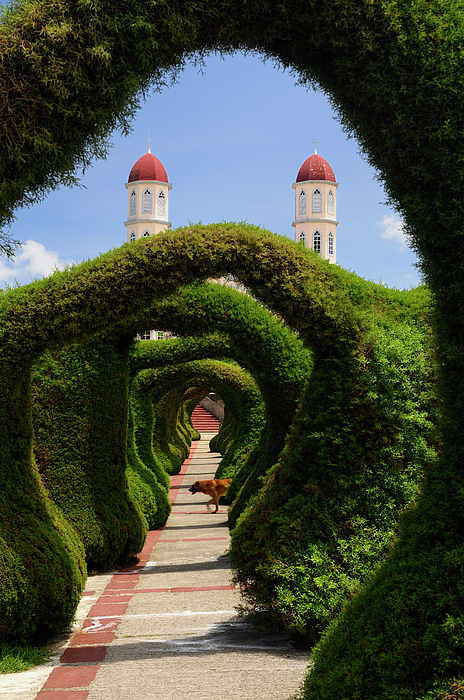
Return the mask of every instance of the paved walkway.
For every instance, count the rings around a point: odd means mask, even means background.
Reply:
[[[239,618],[235,609],[240,601],[239,592],[230,584],[230,571],[226,554],[229,538],[225,506],[216,515],[204,508],[208,496],[189,494],[188,488],[194,481],[213,477],[220,456],[209,452],[208,445],[211,435],[204,433],[201,440],[193,444],[191,454],[179,475],[172,478],[170,496],[174,509],[164,528],[150,532],[138,565],[119,572],[89,577],[77,614],[74,633],[56,640],[52,662],[29,672],[0,676],[0,697],[5,700],[128,700],[135,697],[144,700],[172,700],[208,698],[214,700],[286,700],[300,687],[310,655],[306,652],[295,651],[283,635],[265,636]]]

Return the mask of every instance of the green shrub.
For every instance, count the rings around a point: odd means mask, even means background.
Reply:
[[[365,334],[365,343],[354,364],[316,365],[306,396],[284,452],[270,473],[262,491],[251,503],[232,534],[231,561],[251,607],[268,626],[283,626],[293,633],[313,641],[340,610],[342,603],[368,579],[373,569],[391,550],[401,513],[415,502],[426,470],[436,463],[436,427],[439,417],[439,404],[436,397],[433,355],[428,325],[414,312],[407,321],[391,315],[374,313],[370,317],[371,327]]]
[[[209,443],[210,451],[214,452],[218,452],[224,455],[236,436],[237,430],[237,420],[233,415],[228,405],[224,405],[224,417],[220,424],[218,432],[215,436],[212,437]]]
[[[287,241],[249,226],[222,224],[217,226],[193,227],[135,243],[71,270],[54,274],[50,279],[11,291],[1,297],[1,360],[5,369],[2,374],[4,417],[0,422],[8,449],[0,455],[6,493],[19,494],[11,499],[13,503],[22,502],[20,479],[30,479],[30,433],[28,429],[28,362],[49,347],[53,349],[107,329],[123,320],[126,313],[136,321],[141,311],[152,303],[154,293],[152,280],[155,275],[157,299],[170,291],[181,281],[219,275],[230,269],[291,326],[299,330],[300,338],[314,349],[315,359],[307,396],[287,442],[286,452],[272,471],[262,494],[270,493],[280,471],[285,478],[287,466],[294,464],[288,456],[294,445],[295,461],[307,451],[326,460],[314,465],[322,470],[327,462],[337,465],[337,458],[352,447],[355,456],[360,444],[381,454],[381,446],[376,441],[377,417],[373,406],[365,402],[361,377],[373,342],[372,329],[377,325],[409,324],[413,317],[419,324],[427,311],[419,294],[396,293],[369,283],[325,263],[317,256]],[[336,422],[320,425],[319,402],[334,411]],[[24,510],[34,523],[35,533],[42,522],[50,523],[50,515],[44,515],[37,526],[38,510],[30,503]],[[15,553],[20,563],[25,557],[24,538],[15,531]],[[51,606],[34,607],[28,600],[24,608],[38,613],[40,625]],[[12,585],[0,589],[0,595],[18,596],[19,585],[11,578]],[[48,595],[50,584],[48,580],[31,589]],[[53,624],[63,624],[60,608],[53,611]],[[0,521],[2,538],[14,519]],[[10,357],[23,360],[12,375]],[[4,570],[13,578],[19,569],[11,563]],[[2,616],[4,635],[11,629],[11,621]],[[23,461],[19,468],[14,468],[13,454],[22,456]],[[396,426],[387,422],[387,436],[395,436]],[[251,538],[249,553],[253,556],[256,539]],[[10,608],[14,616],[19,604],[16,599]],[[36,332],[24,333],[31,322]],[[246,515],[251,513],[258,500],[252,502]],[[354,408],[363,419],[357,423]],[[330,483],[338,481],[336,472]],[[244,516],[236,533],[246,520]],[[301,472],[296,468],[291,476]],[[350,492],[343,488],[343,496]]]
[[[229,514],[229,523],[232,528],[249,499],[260,485],[260,478],[277,459],[295,415],[298,401],[312,368],[312,355],[297,336],[281,320],[248,296],[228,287],[216,284],[197,285],[180,289],[175,296],[167,298],[140,318],[140,327],[166,327],[182,336],[207,333],[213,329],[230,337],[226,356],[234,359],[251,372],[257,382],[265,402],[266,412],[266,426],[255,449],[249,450],[228,493],[230,500],[235,500]],[[230,460],[234,460],[235,446],[219,466],[216,476],[224,476]],[[212,346],[210,352],[216,353]]]
[[[165,471],[159,468],[155,471],[150,469],[140,458],[134,439],[134,423],[131,410],[129,412],[127,443],[127,462],[126,473],[130,495],[136,502],[146,521],[148,530],[152,530],[165,525],[171,511],[171,506],[168,496],[168,487],[165,482],[170,483]]]
[[[172,426],[169,431],[166,426],[169,422],[169,412],[173,417],[177,425],[178,407],[187,389],[192,386],[201,387],[202,384],[207,384],[208,388],[205,393],[209,392],[211,387],[220,394],[226,396],[229,403],[239,405],[242,413],[242,419],[235,443],[230,448],[231,455],[229,459],[227,475],[231,477],[239,470],[248,452],[252,450],[263,427],[264,409],[259,391],[252,377],[235,363],[209,359],[203,359],[150,370],[141,370],[136,378],[140,391],[149,392],[155,398],[161,394],[162,400],[156,403],[157,408],[162,402],[162,408],[159,412],[160,420],[156,421],[153,430],[153,444],[157,454],[172,454],[174,447],[173,441],[169,442],[166,436],[173,433]],[[176,386],[167,394],[163,393],[166,386]],[[175,391],[178,397],[175,401]],[[155,417],[157,412],[155,406]]]
[[[34,455],[42,478],[52,498],[84,544],[88,567],[92,570],[106,570],[123,563],[143,548],[147,525],[128,492],[126,474],[127,404],[127,359],[129,344],[121,344],[116,334],[115,338],[99,337],[85,344],[66,348],[55,354],[44,354],[34,370],[33,390]]]
[[[444,450],[435,470],[441,487],[436,493],[437,512],[448,514],[443,530],[454,546],[463,531],[461,483],[464,364],[462,270],[462,146],[464,14],[462,0],[427,1],[346,0],[275,3],[263,1],[237,2],[153,3],[136,0],[129,5],[96,0],[71,3],[54,0],[15,2],[2,12],[1,63],[7,96],[2,117],[0,206],[2,223],[11,221],[15,207],[40,199],[47,190],[72,181],[74,169],[106,151],[106,136],[133,112],[136,96],[153,84],[158,87],[190,57],[203,57],[210,51],[252,50],[297,74],[303,84],[320,86],[330,98],[346,131],[358,140],[370,163],[376,168],[394,205],[401,211],[435,298],[434,320],[445,419],[443,424]],[[171,291],[182,276],[200,278],[232,272],[297,330],[308,345],[318,345],[319,355],[345,361],[344,351],[354,348],[358,317],[351,304],[345,306],[335,291],[339,278],[335,271],[320,277],[307,296],[295,293],[295,283],[304,287],[309,280],[297,262],[291,269],[285,255],[277,262],[271,243],[252,269],[249,249],[237,255],[223,238],[218,242],[222,262],[218,266],[216,244],[204,244],[198,261],[199,238],[194,234],[174,261],[165,248],[158,265],[169,270]],[[41,351],[70,341],[63,338],[72,326],[75,341],[97,330],[90,320],[93,314],[84,300],[90,289],[89,283],[81,289],[79,314],[67,291],[61,300],[71,313],[61,325],[54,294],[42,302],[40,321],[30,330],[30,320],[38,321],[34,295],[27,292],[31,306],[25,315],[23,303],[15,304],[15,323],[7,313],[1,332],[11,359],[1,369],[11,373],[13,358],[26,373],[30,347],[42,344]],[[4,452],[5,472],[30,474],[30,438],[16,426],[29,420],[25,374],[19,372],[8,387],[15,397],[1,413],[13,438]],[[115,262],[112,274],[121,281],[116,310],[94,275],[91,284],[99,299],[93,301],[107,329],[124,315],[127,288],[140,291],[137,301],[142,307],[148,291]],[[417,693],[429,693],[434,679],[439,694],[460,686],[450,674],[464,675],[458,651],[454,652],[456,666],[439,661],[417,677]],[[455,573],[449,581],[449,597],[443,603],[438,581],[425,565],[422,580],[428,580],[435,613],[443,625],[461,596],[460,579]],[[407,672],[385,691],[381,667],[369,689],[370,698],[400,692]],[[406,637],[406,628],[390,618],[386,605],[381,616],[397,649]],[[426,644],[418,605],[410,616],[414,641]],[[352,649],[348,645],[330,662],[340,670]],[[338,695],[361,697],[365,690],[337,688]],[[143,277],[144,266],[134,251],[133,271]],[[398,560],[394,575],[403,581],[407,577]],[[49,338],[50,323],[55,323],[55,340]],[[84,317],[87,330],[75,330]],[[160,267],[148,264],[153,278]],[[5,479],[2,487],[10,493],[10,479]],[[113,286],[104,274],[108,294]],[[435,532],[433,521],[429,518],[426,526]]]
[[[195,400],[185,396],[185,387],[173,389],[169,381],[151,392],[147,392],[136,373],[142,369],[164,367],[203,357],[205,353],[211,356],[222,356],[230,345],[226,338],[218,334],[197,338],[172,339],[167,341],[140,341],[135,344],[131,354],[130,363],[131,372],[134,377],[130,394],[131,410],[134,421],[135,437],[138,452],[143,462],[156,473],[159,481],[168,485],[169,481],[168,474],[178,473],[184,460],[189,452],[192,439],[198,439],[199,433],[193,429],[190,420],[190,414],[186,415],[185,403],[189,401],[190,413],[198,401],[208,393],[206,389],[201,395],[195,393]],[[169,446],[169,439],[179,442],[178,448]],[[165,396],[170,389],[175,392]]]

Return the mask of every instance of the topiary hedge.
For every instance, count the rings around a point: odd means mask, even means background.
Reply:
[[[221,224],[217,226],[193,227],[136,243],[63,273],[55,273],[51,278],[10,292],[2,297],[1,359],[4,363],[18,348],[26,370],[28,358],[39,355],[46,348],[76,341],[98,331],[103,331],[127,317],[134,317],[153,300],[153,276],[157,278],[156,293],[158,299],[182,282],[232,271],[291,326],[298,329],[301,337],[315,352],[315,367],[310,382],[311,397],[322,387],[324,400],[333,402],[334,412],[341,410],[339,420],[343,426],[343,439],[328,441],[332,445],[326,456],[332,465],[331,450],[340,451],[339,447],[346,439],[355,445],[356,416],[351,414],[346,400],[358,396],[362,408],[363,425],[375,425],[376,409],[372,403],[364,402],[361,394],[363,367],[370,354],[366,339],[372,339],[373,322],[389,324],[411,316],[411,307],[417,306],[416,317],[421,318],[423,303],[419,296],[400,294],[363,282],[358,278],[324,262],[316,255],[288,241],[250,226]],[[16,416],[27,416],[27,392],[10,391],[9,396],[17,398]],[[17,442],[26,467],[30,448],[27,440]],[[5,480],[11,480],[11,462],[3,452]],[[22,555],[23,532],[16,537],[16,551]],[[21,429],[10,430],[10,439],[20,439]],[[34,323],[35,333],[24,334],[27,324]]]
[[[251,372],[258,383],[265,402],[267,423],[257,448],[252,452],[229,490],[230,499],[236,499],[228,517],[232,527],[245,506],[250,496],[258,488],[260,478],[276,460],[282,448],[295,414],[299,398],[312,369],[312,356],[301,340],[279,319],[248,296],[228,287],[216,284],[208,284],[182,289],[174,296],[156,304],[156,308],[140,318],[140,327],[147,327],[151,324],[157,327],[168,327],[179,335],[207,333],[212,328],[231,336],[227,356],[234,358]],[[234,452],[230,452],[218,469],[218,475],[223,474]]]
[[[363,351],[357,358],[358,372],[349,379],[343,366],[317,363],[302,406],[284,451],[260,494],[253,499],[232,533],[231,562],[251,608],[268,626],[282,626],[298,636],[313,642],[338,612],[345,599],[350,598],[391,550],[396,538],[398,518],[417,499],[425,473],[435,467],[437,459],[437,424],[440,415],[430,329],[426,320],[427,294],[421,315],[416,292],[413,310],[408,318],[373,312]]]
[[[171,431],[176,421],[180,404],[189,386],[200,387],[205,384],[222,394],[241,417],[236,439],[230,449],[232,453],[228,462],[227,477],[232,477],[241,467],[247,455],[255,446],[264,423],[264,407],[259,390],[254,379],[234,362],[209,359],[203,359],[150,370],[141,370],[137,376],[138,390],[150,393],[155,407],[155,418],[157,414],[156,405],[161,402],[156,400],[161,396],[162,409],[158,414],[159,418],[155,421],[153,433],[154,448],[166,454],[173,451],[172,440],[169,442]],[[166,387],[177,387],[170,390],[166,396]]]
[[[57,353],[44,353],[35,367],[32,384],[34,439],[33,449],[40,475],[52,498],[84,544],[89,570],[107,570],[137,554],[143,546],[147,530],[147,522],[128,491],[126,478],[127,402],[127,363],[130,343],[121,341],[117,333],[111,337],[100,337],[81,345],[70,346]],[[132,465],[130,481],[138,492],[144,487],[140,484],[136,487],[136,477]]]
[[[163,435],[157,433],[155,437],[158,446],[156,455],[153,449],[155,417],[152,394],[144,389],[137,377],[138,370],[162,367],[204,357],[205,353],[211,357],[225,356],[230,345],[226,338],[217,334],[201,338],[192,338],[172,339],[168,341],[141,341],[135,344],[130,359],[130,369],[134,378],[130,395],[131,410],[134,422],[135,438],[139,455],[143,462],[156,473],[158,479],[167,486],[169,482],[168,473],[176,473],[181,469],[182,460],[169,452],[165,453],[158,442],[166,438],[166,430]],[[183,441],[184,449],[189,450],[193,437],[198,438],[199,434],[191,427],[190,416],[185,414],[185,389],[175,389],[175,397],[171,396],[163,405],[172,418],[174,414],[178,423],[182,422],[184,435]],[[168,384],[155,399],[160,401],[167,390],[173,388]],[[196,404],[206,394],[196,395],[190,413]],[[163,414],[164,408],[160,407],[160,421],[164,420]],[[177,423],[173,431],[179,430]],[[166,442],[163,449],[168,449]]]
[[[223,455],[224,455],[236,436],[237,430],[237,419],[235,418],[227,405],[224,405],[224,417],[220,424],[218,433],[212,437],[209,443],[210,451],[214,452],[218,452]]]
[[[171,506],[168,495],[169,487],[169,477],[156,461],[156,471],[151,469],[141,460],[135,441],[134,432],[134,421],[131,409],[129,413],[127,442],[126,467],[126,473],[130,495],[139,507],[146,521],[148,530],[159,528],[165,524],[171,512]]]
[[[460,262],[463,247],[461,190],[463,175],[461,118],[464,98],[462,65],[464,24],[462,0],[404,2],[388,0],[335,0],[329,3],[291,1],[277,4],[267,0],[176,3],[166,0],[155,5],[139,0],[129,6],[83,0],[73,3],[46,0],[13,4],[1,18],[1,65],[6,93],[0,166],[4,177],[1,188],[2,216],[8,222],[14,207],[40,197],[50,187],[67,180],[76,164],[85,163],[102,148],[102,138],[128,112],[136,94],[152,81],[159,85],[171,68],[181,66],[185,56],[201,55],[213,50],[251,49],[293,70],[303,81],[318,84],[330,97],[346,129],[357,137],[371,163],[376,167],[394,203],[401,209],[435,298],[434,324],[437,336],[441,386],[445,404],[444,447],[431,490],[422,529],[431,535],[421,540],[417,558],[424,561],[423,580],[429,579],[427,608],[433,612],[427,630],[444,623],[447,615],[461,615],[459,580],[454,567],[443,569],[443,578],[448,580],[449,594],[443,606],[442,589],[431,573],[444,552],[458,556],[463,525],[461,487],[464,354],[463,284]],[[439,654],[432,654],[427,673],[416,675],[416,691],[402,674],[386,693],[431,693],[434,680],[464,673],[460,662],[450,671]],[[382,618],[397,647],[406,639],[425,642],[420,606],[414,605],[408,626],[395,625],[385,605]],[[404,585],[402,606],[413,600],[417,582],[404,576],[410,557],[406,554],[412,531],[406,528],[399,544],[395,571]],[[383,683],[388,663],[379,663],[369,687],[370,697],[385,697]],[[351,653],[351,644],[331,658],[333,668],[343,669]],[[448,514],[438,527],[434,513]],[[286,281],[281,288],[282,299],[287,295]],[[452,658],[459,659],[461,645]]]

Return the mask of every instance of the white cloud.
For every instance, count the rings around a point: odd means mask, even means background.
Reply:
[[[49,275],[57,269],[63,269],[68,263],[60,259],[59,254],[55,252],[47,250],[44,245],[33,240],[27,240],[13,260],[0,259],[0,286],[11,283],[15,281],[25,284],[35,279],[44,277]]]
[[[397,240],[401,245],[400,251],[409,245],[409,240],[404,230],[403,222],[396,214],[392,214],[388,216],[386,214],[381,221],[376,223],[376,226],[383,228],[384,232],[380,234],[382,238],[390,240]]]

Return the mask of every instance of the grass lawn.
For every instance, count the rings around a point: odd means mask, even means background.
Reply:
[[[0,674],[13,673],[24,671],[45,662],[49,660],[50,656],[50,651],[47,647],[17,646],[4,643],[0,643]]]

